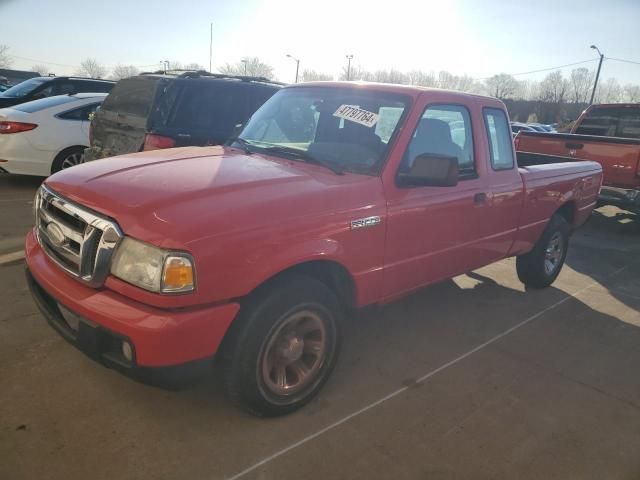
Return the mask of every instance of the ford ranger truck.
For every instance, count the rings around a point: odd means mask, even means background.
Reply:
[[[554,134],[523,132],[516,137],[516,148],[520,159],[536,163],[557,162],[559,156],[564,157],[566,161],[583,160],[587,159],[599,162],[603,168],[603,184],[599,199],[600,205],[610,204],[635,213],[640,213],[640,104],[605,104],[591,106],[583,112],[576,122],[570,134]]]
[[[588,218],[596,202],[602,176],[600,164],[587,161],[518,167],[505,106],[497,99],[441,90],[378,84],[323,82],[284,87],[263,105],[228,146],[178,148],[129,154],[78,166],[48,177],[35,197],[35,227],[26,238],[27,277],[34,300],[52,327],[74,346],[101,363],[134,378],[157,385],[179,388],[208,372],[215,358],[230,398],[257,415],[276,416],[296,410],[317,394],[334,369],[341,343],[341,326],[356,308],[391,302],[423,287],[515,255],[519,278],[530,288],[549,286],[561,272],[571,232]]]

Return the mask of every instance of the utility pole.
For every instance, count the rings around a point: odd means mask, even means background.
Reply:
[[[210,58],[209,73],[212,73],[212,45],[213,27],[213,23],[210,23]]]
[[[598,82],[602,65],[604,58],[604,54],[602,54],[596,45],[591,45],[590,48],[596,50],[598,53],[600,57],[598,66],[595,79],[591,97],[590,101],[590,105],[592,105],[594,101],[595,96]]]
[[[351,60],[353,59],[354,55],[352,54],[347,54],[346,57],[348,61],[347,76],[347,81],[351,80],[350,79],[350,72]]]
[[[296,58],[289,54],[285,55],[289,58],[293,59],[296,63],[295,84],[296,83],[298,83],[299,73],[299,68],[300,60]]]

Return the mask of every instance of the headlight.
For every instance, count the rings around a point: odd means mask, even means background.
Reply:
[[[149,291],[165,293],[175,293],[192,291],[195,287],[195,278],[192,258],[185,253],[167,251],[133,239],[126,236],[118,247],[114,256],[111,268],[111,274],[127,282]]]

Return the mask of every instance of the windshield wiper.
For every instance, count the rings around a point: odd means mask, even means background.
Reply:
[[[251,150],[250,151],[249,147],[254,145],[252,143],[240,137],[234,137],[228,141],[228,145],[232,145],[233,143],[237,143],[241,145],[242,146],[242,150],[247,154],[252,154],[255,152]]]
[[[281,154],[299,158],[309,163],[312,163],[323,166],[328,169],[329,169],[337,175],[343,175],[344,173],[343,169],[334,163],[323,160],[316,157],[303,150],[279,145],[273,145],[269,146],[259,146],[259,148],[270,153]]]

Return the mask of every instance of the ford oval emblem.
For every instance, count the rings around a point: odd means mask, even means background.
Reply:
[[[46,228],[46,231],[48,238],[53,245],[58,247],[62,246],[65,242],[66,238],[62,230],[59,226],[54,223],[49,223]]]

